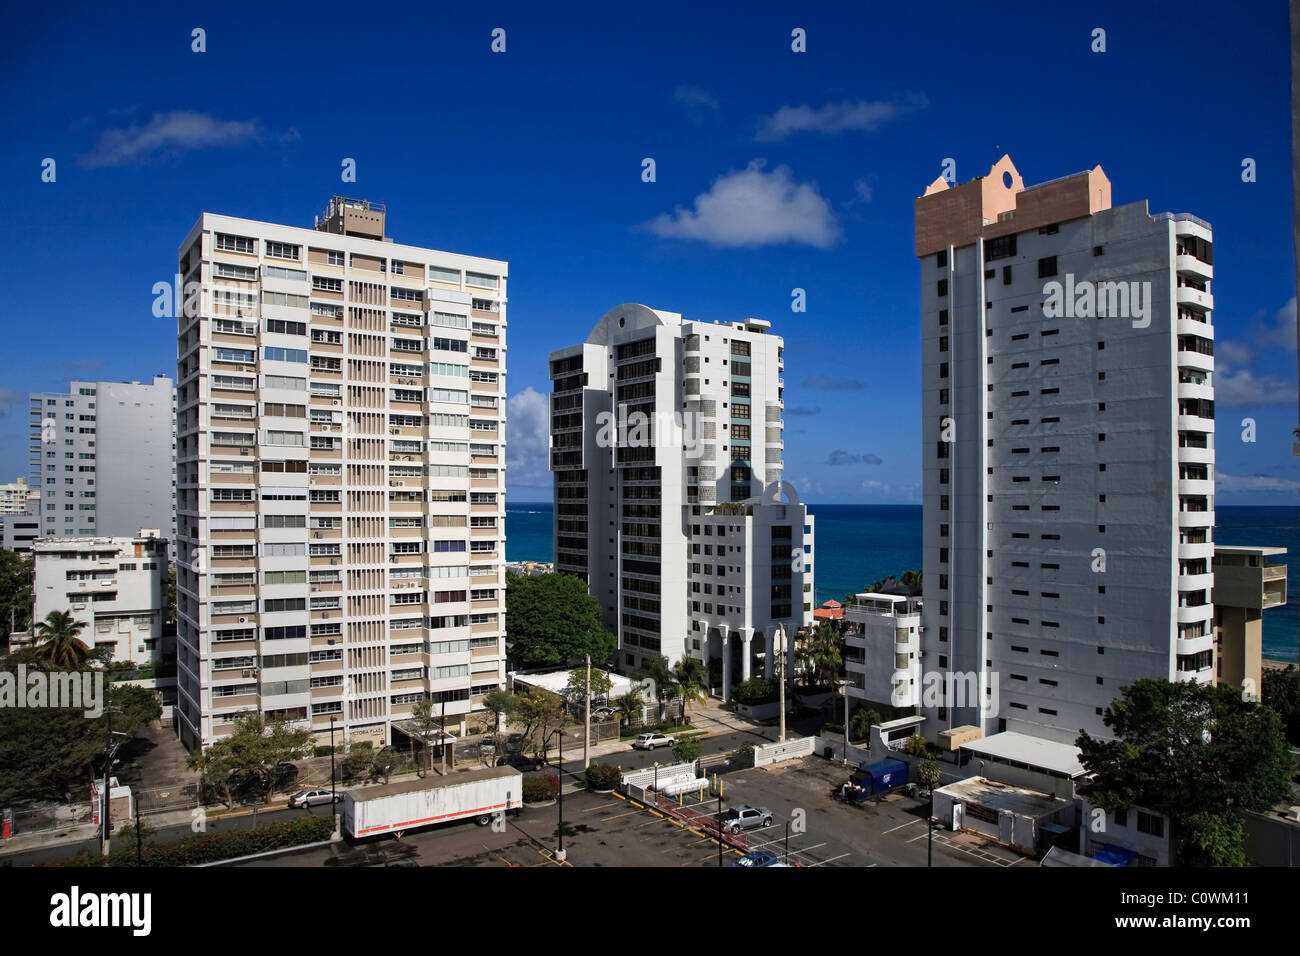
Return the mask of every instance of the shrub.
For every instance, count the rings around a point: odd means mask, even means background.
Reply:
[[[560,789],[560,782],[558,776],[543,773],[524,774],[522,786],[522,796],[525,803],[542,803],[555,799]]]
[[[844,725],[841,723],[828,723],[822,725],[819,735],[826,736],[842,736],[844,732]]]
[[[698,759],[701,752],[701,747],[697,737],[685,737],[677,740],[673,748],[674,757],[680,763],[691,763]]]
[[[599,763],[591,763],[586,772],[586,780],[588,788],[592,790],[607,790],[616,789],[621,781],[621,773],[617,767],[611,765]]]
[[[312,752],[314,757],[324,757],[329,756],[334,752],[334,748],[328,745],[314,747]]]
[[[187,837],[178,842],[144,844],[141,853],[142,865],[146,867],[179,867],[207,863],[326,840],[333,832],[333,816],[303,816],[291,821],[280,821],[251,830],[238,830],[220,834],[204,834]],[[119,841],[108,859],[107,865],[137,867],[135,842]],[[61,866],[105,866],[103,856],[82,850],[76,857],[50,865]]]
[[[734,689],[732,698],[736,703],[751,706],[776,701],[779,696],[779,687],[775,681],[763,678],[755,677],[740,683]]]

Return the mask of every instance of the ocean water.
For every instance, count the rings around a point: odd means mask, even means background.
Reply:
[[[920,505],[838,505],[816,504],[809,506],[816,519],[816,551],[814,557],[817,603],[858,591],[880,578],[921,567],[922,512]],[[1216,506],[1215,540],[1221,544],[1285,547],[1288,572],[1288,604],[1264,612],[1263,653],[1266,659],[1300,663],[1300,508],[1292,506]],[[506,507],[507,560],[553,561],[552,503],[508,503]]]

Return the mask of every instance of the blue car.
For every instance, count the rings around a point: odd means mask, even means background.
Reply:
[[[781,865],[774,853],[762,850],[749,852],[739,860],[732,865],[735,867],[765,867]]]

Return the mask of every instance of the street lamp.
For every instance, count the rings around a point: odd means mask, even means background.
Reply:
[[[849,731],[849,720],[848,687],[850,682],[847,678],[840,681],[843,698],[843,758],[846,766],[848,763]]]

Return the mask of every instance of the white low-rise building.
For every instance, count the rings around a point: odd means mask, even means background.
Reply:
[[[869,592],[856,595],[856,603],[845,607],[847,619],[845,664],[849,679],[848,694],[853,699],[890,705],[901,708],[921,706],[922,676],[920,649],[921,600],[906,596]]]
[[[34,568],[34,622],[42,622],[50,612],[65,611],[86,625],[79,637],[92,648],[112,646],[112,660],[144,665],[158,661],[169,648],[165,646],[164,631],[167,603],[168,573],[167,540],[148,530],[133,537],[52,537],[38,539],[33,546]]]

